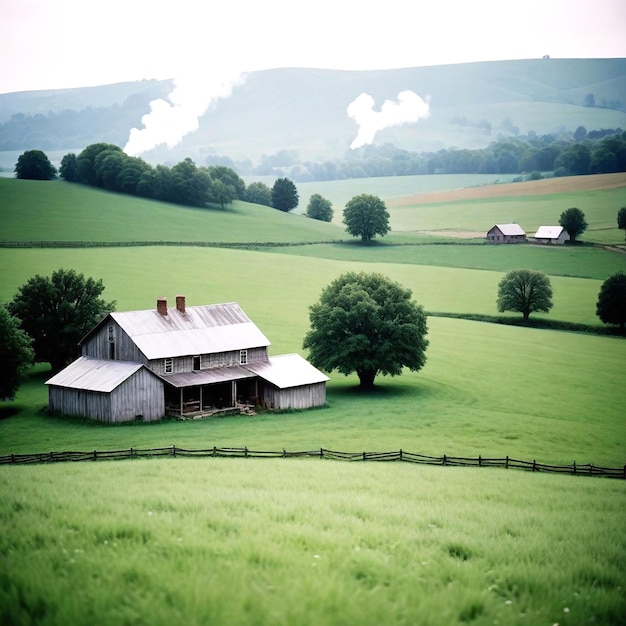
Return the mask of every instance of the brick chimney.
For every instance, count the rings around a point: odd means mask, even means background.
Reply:
[[[176,298],[176,307],[178,311],[182,314],[185,314],[186,303],[186,299],[184,295],[177,295]]]
[[[162,315],[167,315],[167,300],[168,299],[160,297],[162,298],[157,298],[157,312]]]

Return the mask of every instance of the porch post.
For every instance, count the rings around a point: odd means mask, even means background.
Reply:
[[[201,384],[199,389],[200,391],[200,410],[202,413],[203,407],[203,392],[202,394],[203,388]]]
[[[182,418],[183,414],[183,392],[184,388],[182,386],[180,389],[180,415]]]
[[[236,381],[234,380],[232,381],[231,382],[231,407],[235,407],[236,405]]]

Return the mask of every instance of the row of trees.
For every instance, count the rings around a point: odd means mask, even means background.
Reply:
[[[142,159],[126,155],[119,147],[112,144],[100,143],[88,146],[78,156],[72,152],[64,156],[58,172],[42,150],[30,150],[20,155],[15,167],[16,176],[21,179],[52,180],[59,174],[64,180],[98,187],[117,192],[186,205],[203,207],[209,204],[216,204],[223,208],[237,199],[274,207],[283,211],[289,211],[298,206],[299,196],[295,184],[287,178],[278,178],[271,189],[263,182],[255,182],[247,186],[243,180],[232,168],[221,165],[198,167],[189,157],[170,168],[164,165],[153,167]]]
[[[246,175],[286,175],[298,182],[374,177],[432,174],[514,174],[552,172],[557,176],[594,174],[626,171],[626,132],[620,128],[586,132],[585,127],[579,126],[574,133],[558,133],[541,135],[531,132],[525,136],[503,136],[484,148],[474,149],[449,148],[427,152],[417,152],[399,148],[389,143],[379,145],[373,144],[347,152],[342,159],[320,161],[300,160],[296,150],[282,150],[274,155],[264,155],[257,167],[248,161],[236,163],[226,157],[207,157],[207,162],[219,162],[227,164]]]

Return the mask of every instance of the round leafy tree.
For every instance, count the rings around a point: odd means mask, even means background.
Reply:
[[[622,333],[624,333],[626,321],[626,274],[622,272],[618,272],[605,280],[601,287],[598,297],[596,309],[596,313],[602,322],[609,324],[618,324]]]
[[[528,320],[530,313],[535,312],[548,312],[552,307],[552,290],[549,278],[544,273],[529,269],[516,269],[508,272],[501,280],[498,289],[497,304],[499,312],[510,311],[522,313],[524,321]]]
[[[57,173],[56,168],[52,165],[47,156],[42,150],[29,150],[20,155],[15,166],[15,174],[18,179],[45,180],[51,180],[55,178]]]
[[[581,234],[586,230],[588,225],[586,221],[584,213],[579,208],[572,207],[561,213],[559,223],[568,233],[570,236],[570,242],[574,242],[577,236]]]
[[[310,307],[310,317],[311,327],[305,337],[303,345],[310,351],[309,357],[312,364],[328,372],[336,370],[346,375],[356,371],[362,389],[372,389],[377,374],[396,376],[401,373],[404,366],[414,372],[420,370],[426,362],[427,334],[427,317],[422,307],[411,300],[411,291],[381,274],[347,272],[324,288],[318,303]]]
[[[343,221],[346,225],[347,232],[356,237],[361,237],[362,242],[366,243],[370,241],[378,234],[382,236],[386,235],[389,230],[389,214],[384,203],[379,197],[369,194],[361,194],[352,198],[345,206],[343,214]]]
[[[32,349],[32,340],[20,327],[19,320],[11,315],[4,306],[0,306],[0,400],[7,399],[13,399],[18,388],[34,358],[34,353]]]
[[[299,200],[299,196],[295,185],[289,178],[278,178],[275,182],[271,190],[272,206],[273,207],[282,211],[287,212],[297,207]]]
[[[310,218],[331,223],[333,216],[333,211],[331,202],[319,194],[316,193],[311,196],[307,207],[306,214]]]
[[[53,272],[50,278],[36,275],[19,288],[18,292],[8,307],[10,313],[21,320],[22,328],[32,337],[35,357],[39,361],[50,362],[53,372],[58,371],[79,355],[78,341],[98,322],[114,308],[115,302],[108,303],[99,297],[105,288],[102,281],[89,278],[72,270],[59,269]]]
[[[248,185],[246,189],[244,200],[248,202],[269,206],[272,206],[272,195],[271,190],[264,182],[253,182]]]

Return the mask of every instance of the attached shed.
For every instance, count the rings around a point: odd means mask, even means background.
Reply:
[[[514,223],[510,224],[496,224],[486,233],[486,239],[488,243],[523,243],[527,241],[526,235],[525,231],[517,224]]]
[[[246,368],[259,376],[259,394],[270,409],[303,409],[322,406],[326,403],[326,382],[330,379],[298,354],[287,354],[268,358],[266,362],[250,364]]]
[[[569,233],[561,226],[540,226],[534,236],[535,243],[558,245],[563,245],[565,242],[570,240]]]
[[[81,357],[47,381],[49,392],[49,410],[54,413],[86,417],[91,419],[108,422],[126,422],[140,418],[145,421],[161,420],[165,413],[163,381],[142,364],[123,361],[103,360]]]

